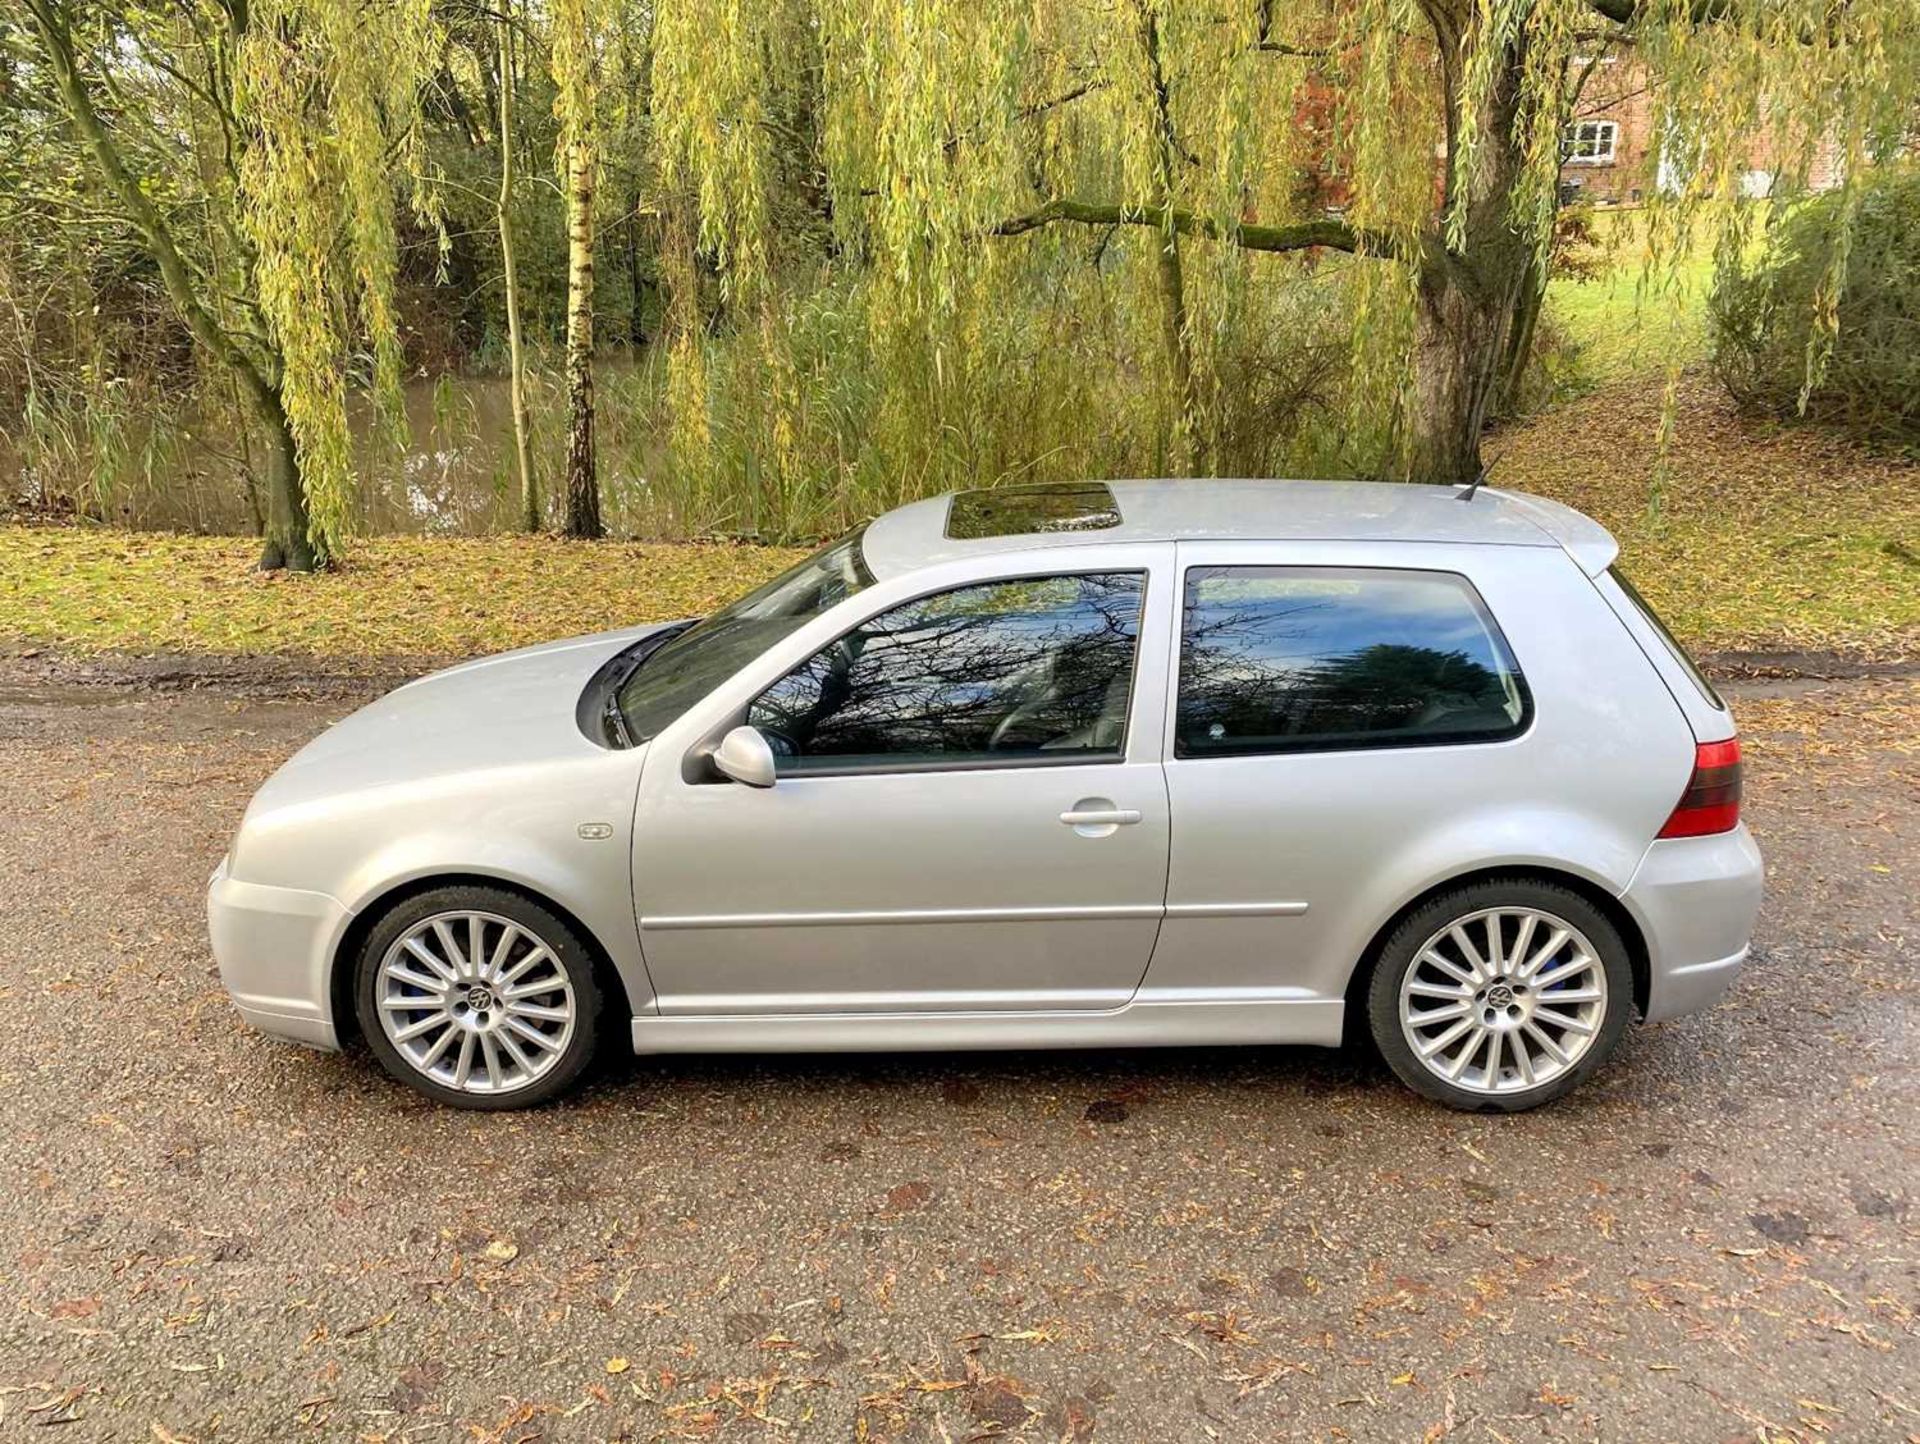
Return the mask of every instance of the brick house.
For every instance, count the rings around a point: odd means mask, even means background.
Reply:
[[[1652,78],[1636,58],[1629,54],[1602,56],[1593,67],[1564,141],[1560,183],[1563,200],[1582,200],[1601,205],[1634,205],[1645,199],[1647,187],[1663,184],[1662,164],[1648,165],[1649,152],[1654,149]],[[1741,187],[1748,195],[1768,194],[1773,181],[1768,138],[1761,134],[1753,142]],[[1807,179],[1815,190],[1831,189],[1840,179],[1832,146],[1823,146]]]

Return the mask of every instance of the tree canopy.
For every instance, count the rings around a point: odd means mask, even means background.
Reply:
[[[1898,0],[1337,0],[1293,6],[1146,0],[947,0],[788,0],[737,6],[662,0],[654,61],[662,165],[697,197],[700,241],[728,284],[749,296],[764,287],[783,238],[768,192],[783,134],[779,115],[805,102],[820,110],[818,154],[838,246],[870,259],[875,297],[869,324],[938,354],[968,332],[968,315],[997,304],[1012,245],[1073,246],[1063,229],[1132,226],[1159,233],[1132,297],[1164,334],[1164,373],[1180,427],[1201,443],[1190,459],[1204,466],[1210,418],[1235,378],[1220,371],[1214,342],[1265,280],[1264,254],[1328,249],[1370,257],[1353,320],[1355,426],[1389,438],[1382,470],[1447,481],[1474,464],[1493,363],[1524,288],[1537,286],[1551,246],[1564,132],[1580,84],[1603,57],[1629,49],[1648,68],[1662,175],[1651,202],[1654,273],[1703,230],[1723,256],[1738,253],[1772,212],[1735,203],[1757,142],[1766,144],[1775,187],[1790,191],[1831,148],[1849,190],[1867,165],[1890,158],[1912,128],[1920,53],[1920,9]]]
[[[536,337],[567,336],[565,486],[546,486],[575,534],[600,531],[592,361],[609,339],[665,357],[645,415],[649,466],[686,529],[797,537],[933,487],[1099,469],[1211,472],[1302,466],[1441,482],[1473,479],[1488,415],[1528,354],[1554,253],[1566,126],[1595,69],[1630,56],[1648,75],[1647,290],[1655,295],[1703,245],[1730,265],[1751,252],[1820,162],[1841,177],[1807,364],[1818,371],[1838,313],[1860,177],[1911,143],[1920,70],[1920,7],[1908,0],[821,0],[390,0],[25,0],[24,20],[0,20],[0,128],[19,143],[0,174],[0,294],[45,296],[78,266],[161,296],[267,442],[262,522],[269,560],[323,559],[342,548],[356,515],[350,422],[359,394],[392,417],[408,355],[399,279],[457,293],[472,353],[493,355],[496,316],[511,321],[523,520],[543,521],[520,378],[522,311]],[[1774,204],[1741,199],[1754,169],[1769,173]]]

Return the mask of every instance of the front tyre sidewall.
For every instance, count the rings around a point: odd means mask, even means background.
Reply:
[[[1634,984],[1632,967],[1618,929],[1595,907],[1572,889],[1544,881],[1516,880],[1475,884],[1449,891],[1420,906],[1395,929],[1383,948],[1368,988],[1368,1028],[1379,1052],[1401,1081],[1422,1095],[1463,1111],[1521,1112],[1565,1095],[1604,1065],[1623,1035],[1633,1008]],[[1573,1067],[1535,1088],[1511,1093],[1489,1094],[1453,1086],[1430,1071],[1415,1055],[1400,1026],[1399,1003],[1402,982],[1425,941],[1449,922],[1481,909],[1528,906],[1560,917],[1578,929],[1591,944],[1605,974],[1607,998],[1599,1032],[1592,1045]]]

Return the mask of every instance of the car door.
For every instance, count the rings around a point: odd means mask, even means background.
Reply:
[[[1345,981],[1369,938],[1403,900],[1461,853],[1495,860],[1527,856],[1513,820],[1541,788],[1529,686],[1477,584],[1489,578],[1469,549],[1404,543],[1181,543],[1181,615],[1170,684],[1167,775],[1175,825],[1165,926],[1142,999],[1172,996],[1300,1004],[1287,1036],[1338,1041]],[[1529,605],[1528,585],[1546,595],[1546,571],[1564,560],[1545,548],[1504,563],[1495,575],[1510,580],[1501,619]],[[1551,612],[1534,619],[1534,630],[1555,646]]]
[[[1026,561],[1002,554],[994,571],[918,593],[897,584],[860,597],[861,617],[822,645],[817,639],[724,695],[644,766],[636,821],[635,884],[644,954],[663,1014],[1101,1009],[1123,1005],[1136,990],[1152,952],[1164,902],[1169,839],[1168,808],[1161,761],[1172,547],[1064,547]],[[744,720],[774,744],[778,781],[764,790],[728,782],[700,764],[700,740]]]

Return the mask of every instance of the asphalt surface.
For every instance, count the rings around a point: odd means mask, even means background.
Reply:
[[[1631,1032],[1607,1072],[1559,1106],[1513,1119],[1454,1115],[1413,1098],[1366,1058],[1296,1049],[616,1062],[577,1101],[528,1116],[439,1112],[381,1077],[365,1055],[323,1056],[250,1035],[227,1007],[205,943],[201,890],[250,792],[289,751],[351,705],[343,697],[274,702],[241,685],[177,694],[13,658],[0,677],[0,1438],[134,1441],[336,1439],[1731,1440],[1920,1438],[1920,1214],[1916,1214],[1916,858],[1920,858],[1920,685],[1909,676],[1743,689],[1736,697],[1750,754],[1750,816],[1769,856],[1771,887],[1753,964],[1733,998],[1710,1014]]]

